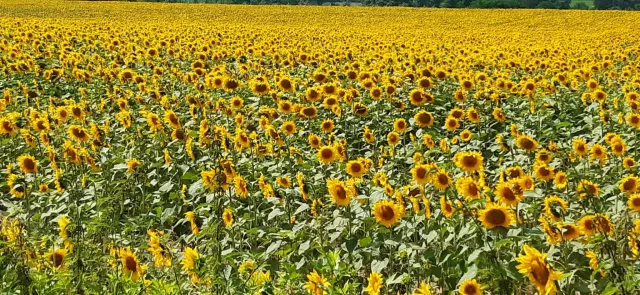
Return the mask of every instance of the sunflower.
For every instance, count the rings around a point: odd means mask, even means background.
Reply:
[[[334,129],[335,125],[334,121],[330,119],[325,119],[321,124],[321,130],[326,133],[331,133]]]
[[[465,198],[465,200],[469,201],[480,198],[482,195],[482,191],[480,186],[473,178],[466,176],[468,177],[462,177],[456,180],[456,188],[457,192]]]
[[[592,236],[597,233],[597,227],[595,217],[594,215],[586,215],[581,218],[578,222],[578,226],[580,230],[580,232],[584,234],[589,237]]]
[[[295,84],[292,79],[291,79],[287,77],[283,77],[278,81],[278,85],[282,90],[286,91],[290,91],[294,90],[295,86]]]
[[[582,157],[586,156],[588,153],[588,148],[586,142],[581,138],[577,138],[572,140],[572,144],[574,152],[579,156]]]
[[[190,247],[186,247],[183,253],[183,260],[181,261],[182,269],[183,270],[187,271],[191,271],[195,269],[196,267],[197,260],[199,256],[199,255],[196,249]]]
[[[356,116],[360,117],[364,117],[368,115],[368,107],[365,105],[361,103],[354,103],[352,109],[352,111]]]
[[[508,179],[516,179],[521,177],[524,176],[524,172],[522,168],[519,166],[513,166],[515,167],[510,167],[505,170],[505,172],[508,177]]]
[[[470,280],[466,280],[460,285],[459,289],[459,293],[462,295],[480,295],[483,293],[482,290],[482,286],[474,279],[468,279]]]
[[[401,118],[397,118],[394,122],[394,131],[398,133],[405,133],[407,130],[408,125],[405,119]]]
[[[131,173],[135,171],[141,164],[142,163],[138,160],[134,158],[131,159],[129,159],[126,161],[127,169],[128,167],[127,172]]]
[[[578,183],[577,190],[576,188],[578,195],[578,199],[581,200],[588,195],[589,196],[598,197],[600,192],[599,186],[596,184],[590,181],[583,179]]]
[[[228,92],[232,92],[239,88],[240,88],[241,85],[239,81],[233,78],[229,77],[226,77],[223,82],[223,86],[224,90]]]
[[[618,187],[621,191],[627,194],[631,194],[636,192],[638,189],[638,187],[640,180],[638,177],[631,175],[632,176],[627,176],[622,179]]]
[[[302,107],[300,110],[300,114],[305,118],[315,118],[317,115],[317,110],[315,106],[309,106],[307,107]]]
[[[425,92],[419,89],[413,89],[409,94],[409,99],[410,103],[416,106],[420,106],[426,103]]]
[[[629,113],[626,118],[626,120],[627,124],[631,126],[636,128],[640,128],[640,114],[634,113]]]
[[[365,125],[364,130],[363,137],[364,141],[370,144],[374,142],[375,142],[375,136],[373,132],[366,126]]]
[[[288,135],[292,135],[296,133],[297,132],[296,128],[296,124],[292,121],[286,121],[282,124],[281,129],[282,131]]]
[[[470,130],[466,129],[462,131],[459,136],[460,136],[461,139],[466,142],[470,141],[472,138],[473,133]]]
[[[300,172],[298,172],[296,176],[298,187],[302,195],[304,200],[308,200],[309,198],[309,187],[307,183],[306,183],[304,179],[304,175]]]
[[[68,135],[73,139],[80,142],[85,142],[89,140],[89,133],[82,127],[78,125],[70,125],[68,129]]]
[[[554,179],[555,175],[555,173],[554,169],[550,167],[544,162],[536,162],[534,165],[534,169],[536,178],[544,181],[548,181]]]
[[[636,160],[630,157],[627,157],[623,159],[623,167],[628,170],[633,169],[636,164]]]
[[[48,120],[41,118],[38,119],[32,122],[32,127],[36,132],[40,132],[47,131],[50,129],[50,125],[48,121]]]
[[[454,161],[456,166],[461,169],[467,172],[473,172],[478,171],[483,169],[483,163],[484,159],[480,152],[474,151],[469,151],[465,152],[457,152],[454,157]]]
[[[130,276],[132,280],[136,280],[142,276],[143,271],[142,267],[139,263],[135,253],[130,250],[130,248],[121,248],[119,255],[121,257],[121,261],[123,266],[125,276]]]
[[[430,285],[424,282],[420,282],[420,284],[412,295],[432,295],[432,293]]]
[[[518,179],[511,179],[513,180],[499,182],[496,187],[495,192],[499,200],[503,203],[511,207],[516,207],[518,203],[524,199],[523,192],[514,189],[515,184],[517,183]]]
[[[322,147],[318,149],[317,156],[318,160],[323,164],[329,164],[336,160],[339,156],[338,157],[338,153],[335,149],[334,146],[330,145],[332,146],[322,146]]]
[[[540,294],[553,295],[557,294],[557,290],[555,282],[561,278],[562,274],[560,272],[553,270],[546,260],[547,258],[547,253],[543,254],[534,248],[524,244],[524,250],[525,254],[516,258],[516,260],[519,264],[517,268],[521,274],[527,275]]]
[[[632,194],[634,195],[629,196],[627,203],[628,206],[630,210],[632,210],[635,212],[640,212],[640,194]]]
[[[533,151],[537,149],[538,145],[537,141],[536,141],[531,137],[527,135],[522,134],[517,137],[516,141],[516,145],[519,147],[528,151]]]
[[[426,111],[422,110],[417,113],[413,117],[416,124],[421,127],[427,127],[432,126],[434,122],[434,118],[432,114]]]
[[[320,147],[321,143],[321,141],[317,134],[310,133],[308,137],[308,142],[311,147],[316,149]]]
[[[384,285],[384,281],[382,275],[376,272],[372,272],[369,277],[368,280],[368,285],[364,291],[370,295],[380,295],[380,291],[383,285]]]
[[[579,227],[572,224],[567,223],[565,224],[561,224],[558,226],[562,231],[562,236],[564,240],[574,240],[578,238],[581,234],[580,229]]]
[[[228,227],[232,226],[234,220],[232,211],[228,208],[225,208],[223,214],[222,218],[224,223],[226,227]]]
[[[597,254],[591,250],[587,250],[585,251],[585,255],[589,260],[589,265],[592,270],[599,270],[600,274],[604,277],[606,277],[607,276],[603,269],[599,269],[599,262],[597,256]]]
[[[624,155],[627,149],[627,147],[623,140],[618,137],[617,137],[613,139],[610,145],[611,146],[612,152],[614,155],[619,156],[619,157]]]
[[[554,179],[554,183],[557,189],[564,189],[567,185],[568,184],[567,177],[566,173],[563,171],[558,171],[555,175]]]
[[[480,123],[481,119],[479,112],[474,108],[472,107],[467,110],[467,119],[473,123]]]
[[[12,121],[6,118],[0,118],[0,134],[12,136],[16,134],[18,129],[12,122]]]
[[[38,171],[38,162],[33,156],[26,154],[25,155],[19,156],[17,159],[21,172],[25,174],[37,173]]]
[[[51,262],[52,267],[55,268],[63,268],[64,260],[68,254],[68,250],[66,249],[51,249],[47,256],[48,261]]]
[[[403,210],[401,205],[394,202],[390,200],[382,200],[375,203],[372,210],[377,222],[387,227],[390,227],[396,223],[402,218],[402,214]]]
[[[353,190],[342,181],[334,179],[328,179],[327,182],[327,188],[332,198],[338,206],[349,206],[350,200],[353,196]]]
[[[346,168],[346,173],[355,178],[359,178],[364,174],[366,174],[368,169],[367,169],[362,161],[358,160],[352,160],[347,163]]]
[[[446,217],[449,218],[455,213],[455,207],[454,207],[452,202],[446,199],[444,195],[442,196],[441,196],[439,201],[442,214]]]
[[[546,215],[554,221],[557,222],[561,221],[565,214],[565,212],[568,207],[568,203],[564,200],[556,195],[548,195],[544,200],[544,211]]]
[[[397,132],[393,131],[392,131],[387,134],[387,141],[390,146],[392,146],[398,144],[400,140],[400,136]]]
[[[468,80],[461,80],[460,83],[460,85],[463,90],[467,90],[467,91],[472,89],[474,85],[472,81]]]
[[[419,164],[417,164],[412,168],[411,173],[414,180],[419,184],[425,184],[430,182],[431,180],[429,174],[431,167],[427,165]]]
[[[444,127],[449,131],[455,131],[456,129],[460,127],[460,125],[459,120],[452,116],[450,116],[446,118]]]
[[[451,178],[446,170],[440,169],[433,175],[432,180],[432,184],[439,190],[445,190],[452,182]]]
[[[233,179],[234,185],[234,187],[236,194],[242,198],[246,198],[248,195],[247,181],[241,176],[240,175],[236,175]]]
[[[506,121],[506,117],[503,110],[499,108],[494,108],[492,114],[495,120],[499,122],[504,122]]]
[[[478,219],[486,228],[491,229],[498,227],[502,227],[506,228],[515,222],[515,218],[512,212],[504,205],[496,203],[488,203],[485,209],[480,210],[478,213]]]
[[[598,160],[603,161],[607,159],[608,157],[608,153],[605,147],[601,145],[596,143],[597,144],[593,144],[593,145],[590,152],[590,158],[593,160]]]
[[[160,119],[156,114],[149,112],[148,111],[145,116],[147,123],[149,126],[151,131],[154,132],[162,130],[163,127]]]
[[[324,290],[331,285],[325,277],[320,274],[319,275],[315,269],[313,272],[307,275],[307,281],[303,287],[311,294],[316,295],[323,295],[328,293]]]

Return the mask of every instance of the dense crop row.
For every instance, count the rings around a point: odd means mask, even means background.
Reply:
[[[640,113],[639,14],[618,12],[462,10],[431,10],[427,9],[190,5],[11,0],[0,3],[0,163],[2,170],[0,182],[0,271],[3,291],[45,294],[339,294],[553,294],[633,294],[640,293],[638,263],[640,228],[640,180],[638,174]]]

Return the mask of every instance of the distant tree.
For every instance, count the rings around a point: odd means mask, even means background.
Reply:
[[[571,9],[582,10],[588,10],[589,8],[589,6],[583,2],[577,2],[571,6]]]

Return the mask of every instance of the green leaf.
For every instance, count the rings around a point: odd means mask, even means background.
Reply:
[[[388,258],[385,258],[385,259],[381,261],[377,260],[372,261],[371,268],[372,272],[376,272],[380,273],[387,266],[389,261]]]
[[[372,241],[372,238],[370,237],[366,237],[361,239],[360,239],[358,243],[361,247],[365,247],[369,245]]]
[[[610,295],[614,294],[620,289],[611,282],[609,282],[606,287],[605,290],[600,294],[603,295]]]
[[[301,243],[298,249],[298,253],[299,255],[303,254],[306,250],[308,250],[310,245],[310,241],[306,241],[302,243]]]
[[[167,193],[168,192],[172,189],[173,185],[174,184],[170,181],[167,181],[166,183],[162,185],[159,189],[159,192],[163,193]]]
[[[478,249],[476,250],[470,254],[467,260],[467,264],[473,264],[475,261],[483,251],[482,249]]]
[[[457,284],[457,286],[460,286],[464,281],[475,278],[476,275],[478,270],[476,266],[474,265],[472,265],[472,266],[468,268],[466,273],[461,277]]]

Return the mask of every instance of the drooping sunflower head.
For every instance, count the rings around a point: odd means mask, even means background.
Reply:
[[[565,214],[565,211],[568,207],[568,203],[564,200],[556,195],[548,195],[544,200],[544,211],[546,215],[554,221],[558,222],[562,220]]]
[[[520,273],[527,275],[540,294],[556,294],[557,291],[555,282],[561,278],[562,273],[553,270],[546,260],[547,254],[543,254],[534,248],[524,244],[524,255],[520,255],[516,260],[519,264],[517,267]]]
[[[228,208],[225,208],[223,214],[223,221],[226,227],[228,227],[232,226],[234,220],[232,211]]]
[[[48,261],[51,262],[52,267],[55,268],[60,268],[62,267],[64,263],[64,259],[65,259],[68,253],[68,249],[56,249],[54,250],[52,249],[47,256],[48,257]]]

